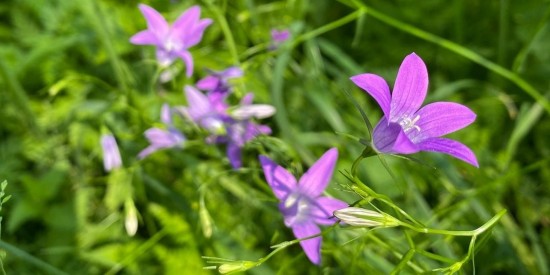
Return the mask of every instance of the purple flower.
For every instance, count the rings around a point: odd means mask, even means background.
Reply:
[[[270,134],[271,130],[268,126],[256,124],[252,122],[252,118],[265,118],[275,114],[275,108],[269,105],[262,104],[252,105],[253,94],[249,94],[243,97],[239,106],[235,107],[229,107],[222,98],[210,98],[191,86],[185,86],[185,93],[189,107],[180,107],[178,110],[187,118],[208,131],[212,134],[206,140],[208,143],[227,144],[227,155],[233,168],[240,168],[242,164],[241,159],[241,150],[244,145],[255,137],[262,134]]]
[[[281,44],[285,42],[290,36],[290,31],[287,29],[280,30],[272,29],[271,31],[271,35],[273,46],[274,47],[276,47]]]
[[[321,196],[328,184],[332,176],[336,161],[338,157],[338,152],[336,148],[332,148],[325,153],[317,162],[313,164],[297,183],[295,176],[265,156],[259,156],[266,180],[272,189],[279,202],[279,208],[284,217],[284,222],[287,227],[291,228],[296,238],[303,238],[318,234],[321,232],[318,225],[330,225],[334,224],[336,220],[332,218],[334,211],[348,206],[348,204],[342,201],[333,198]],[[321,236],[299,242],[311,262],[317,265],[321,263],[320,246],[321,248],[322,237]]]
[[[380,106],[383,112],[384,116],[375,127],[373,135],[373,146],[378,152],[394,154],[409,154],[421,151],[432,151],[451,155],[472,165],[478,167],[478,162],[473,152],[465,145],[457,141],[440,137],[461,129],[474,122],[476,115],[470,109],[463,105],[450,102],[435,102],[420,108],[426,96],[428,84],[428,75],[426,67],[421,58],[414,53],[405,58],[399,69],[393,91],[391,95],[387,84],[383,78],[374,74],[362,74],[351,77],[353,82],[372,96]]]
[[[142,159],[154,152],[158,150],[166,148],[170,148],[182,146],[183,142],[185,142],[185,136],[172,125],[171,115],[171,111],[170,107],[166,104],[164,104],[161,109],[161,120],[168,128],[168,130],[157,128],[151,128],[145,131],[144,135],[149,141],[150,145],[138,154],[138,158]]]
[[[225,134],[224,124],[229,118],[227,115],[227,105],[222,98],[217,98],[213,100],[205,95],[195,88],[187,85],[184,90],[188,105],[188,107],[182,107],[179,109],[183,114],[187,118],[214,134]]]
[[[193,6],[180,15],[172,25],[169,25],[163,16],[154,9],[144,4],[140,4],[139,8],[146,19],[148,28],[136,34],[129,39],[131,43],[139,45],[153,45],[157,46],[157,58],[162,66],[169,66],[175,59],[180,58],[186,63],[186,74],[189,78],[193,72],[193,59],[188,49],[201,41],[205,28],[212,23],[212,19],[200,19],[201,10],[199,6]]]
[[[235,121],[229,124],[227,128],[227,135],[218,139],[218,142],[222,142],[227,144],[227,155],[230,162],[231,166],[235,169],[242,167],[242,149],[246,143],[254,138],[259,135],[267,135],[271,134],[271,128],[265,125],[257,124],[248,120],[243,121]]]
[[[237,67],[230,67],[225,70],[221,71],[211,71],[209,75],[205,77],[198,81],[196,85],[198,89],[206,91],[210,94],[213,93],[217,93],[226,94],[230,92],[230,86],[228,82],[228,79],[240,77],[244,74],[241,69]]]
[[[101,136],[100,141],[102,147],[104,167],[105,171],[110,171],[114,169],[118,168],[122,166],[122,162],[120,154],[116,140],[113,135],[109,134],[105,134]]]
[[[227,144],[227,154],[231,164],[234,169],[240,168],[242,165],[242,157],[241,150],[247,142],[259,135],[267,135],[271,134],[271,128],[265,125],[257,124],[251,121],[252,117],[258,119],[270,117],[275,113],[275,109],[273,106],[265,104],[252,104],[253,94],[249,93],[242,98],[240,106],[231,111],[230,115],[232,119],[227,125],[227,135],[225,141]]]

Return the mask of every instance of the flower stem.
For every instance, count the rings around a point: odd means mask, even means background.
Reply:
[[[467,231],[457,231],[437,229],[433,229],[424,227],[420,227],[403,222],[402,221],[401,225],[419,233],[432,234],[446,235],[457,236],[477,236],[483,233],[488,229],[492,227],[507,211],[504,209],[499,212],[492,218],[483,225],[475,230]]]
[[[351,168],[351,175],[354,177],[358,176],[357,175],[357,167],[361,160],[362,160],[371,156],[377,155],[376,154],[372,147],[368,146],[366,146],[359,157],[356,159],[354,161]]]

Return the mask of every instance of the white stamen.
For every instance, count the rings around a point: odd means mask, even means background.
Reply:
[[[407,132],[411,130],[411,129],[415,129],[419,132],[421,131],[420,127],[414,124],[416,124],[420,118],[420,116],[418,115],[412,119],[407,116],[402,119],[399,123],[402,128],[403,128],[404,132]]]

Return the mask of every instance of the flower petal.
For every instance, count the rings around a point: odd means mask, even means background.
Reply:
[[[186,37],[185,45],[187,48],[191,47],[195,45],[201,41],[205,30],[208,26],[212,24],[214,22],[210,19],[202,19],[196,24],[192,30]]]
[[[233,169],[237,169],[242,167],[242,156],[241,149],[237,144],[233,143],[228,143],[227,146],[227,156]]]
[[[232,117],[238,120],[244,120],[252,118],[262,119],[264,118],[271,117],[276,111],[275,107],[267,104],[254,104],[252,105],[247,105],[239,107],[235,109],[230,113]]]
[[[320,197],[316,199],[316,200],[311,209],[310,215],[314,220],[316,224],[325,225],[331,225],[333,224],[338,220],[333,217],[333,212],[335,211],[349,206],[347,203],[340,200],[328,197]]]
[[[314,238],[302,241],[300,243],[306,255],[313,264],[319,265],[321,261],[320,249],[322,241],[322,237],[319,236]],[[318,234],[321,232],[320,228],[316,224],[312,222],[305,222],[298,225],[293,226],[292,229],[295,237],[299,239],[307,237]]]
[[[399,134],[402,130],[401,126],[396,123],[389,123],[385,116],[378,123],[375,128],[373,132],[373,145],[375,149],[379,152],[384,153],[395,153],[393,150],[393,146]]]
[[[197,82],[196,85],[197,88],[206,91],[210,91],[215,89],[220,85],[220,81],[221,82],[219,77],[211,75],[208,75]]]
[[[457,141],[449,139],[436,137],[427,139],[416,145],[421,149],[419,150],[438,152],[450,155],[454,157],[464,161],[476,167],[479,167],[475,154],[465,145]]]
[[[397,153],[404,154],[410,154],[418,152],[420,150],[417,145],[412,142],[407,135],[401,128],[394,144],[392,148],[392,151]]]
[[[173,124],[172,123],[171,114],[171,109],[169,105],[165,103],[165,104],[162,105],[161,110],[161,120],[164,124],[169,125]]]
[[[164,37],[168,32],[169,28],[168,24],[162,15],[156,10],[149,6],[144,4],[139,4],[139,8],[147,21],[148,29],[159,37]]]
[[[433,137],[439,137],[458,130],[461,129],[474,122],[476,118],[476,114],[467,107],[458,103],[446,102],[434,102],[423,107],[415,114],[420,117],[416,124],[421,131],[417,131],[413,130],[408,133],[409,138],[416,143],[420,142],[425,139]]]
[[[228,68],[222,72],[220,74],[221,77],[226,79],[231,78],[241,77],[243,75],[243,71],[238,67],[237,66],[233,66]]]
[[[138,155],[138,159],[142,159],[155,152],[161,149],[153,145],[151,145],[140,151]]]
[[[122,162],[120,154],[116,140],[113,135],[107,134],[101,136],[100,141],[103,153],[104,167],[105,171],[110,171],[114,169],[122,166]]]
[[[360,74],[350,78],[357,86],[364,90],[373,97],[381,108],[385,116],[388,120],[390,117],[390,107],[391,97],[390,93],[389,88],[385,80],[381,77],[377,75],[373,74]]]
[[[186,85],[184,89],[188,105],[187,112],[191,118],[197,123],[199,123],[200,119],[206,116],[212,111],[212,107],[206,95],[203,94],[192,86]]]
[[[146,130],[144,134],[151,144],[155,145],[156,147],[163,148],[167,148],[177,146],[181,144],[185,139],[183,135],[176,130],[170,131],[163,130],[158,128],[151,128]]]
[[[186,66],[186,75],[187,77],[191,77],[193,73],[193,66],[194,68],[193,58],[191,54],[186,50],[184,50],[179,52],[178,51],[178,56],[181,57],[184,62]]]
[[[158,45],[160,44],[158,40],[158,39],[154,33],[148,30],[144,30],[139,32],[131,37],[130,40],[131,43],[137,45]]]
[[[392,95],[391,103],[390,120],[391,122],[395,122],[399,119],[405,116],[410,117],[420,108],[426,96],[428,85],[428,74],[426,66],[420,57],[414,53],[412,53],[405,58],[400,67],[397,75]]]
[[[200,6],[196,5],[189,8],[182,13],[174,22],[172,26],[172,34],[177,37],[185,37],[186,33],[193,29],[194,25],[199,21],[201,11]]]
[[[297,183],[295,177],[285,169],[274,162],[266,156],[260,155],[259,159],[262,166],[267,183],[269,184],[275,195],[280,201],[284,200],[296,187]]]
[[[314,198],[320,195],[324,190],[327,186],[332,177],[333,172],[338,156],[338,152],[336,148],[331,148],[320,157],[299,180],[299,187],[302,192],[310,197]]]

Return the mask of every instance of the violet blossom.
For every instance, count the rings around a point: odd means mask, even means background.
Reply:
[[[171,108],[166,104],[164,104],[161,109],[161,121],[167,126],[167,130],[155,127],[149,129],[145,131],[144,135],[149,141],[150,145],[143,150],[138,154],[138,158],[142,159],[156,151],[167,148],[179,147],[182,146],[186,139],[184,135],[172,125],[171,112]]]
[[[226,144],[227,148],[227,156],[233,168],[237,169],[242,166],[241,155],[241,150],[247,142],[259,135],[271,133],[271,129],[267,126],[254,123],[252,119],[261,119],[271,116],[276,112],[273,106],[265,104],[252,104],[253,94],[247,94],[241,101],[239,106],[233,107],[228,106],[223,99],[218,97],[214,98],[207,96],[191,86],[185,86],[185,93],[189,107],[180,107],[179,110],[183,115],[196,124],[210,132],[210,136],[205,140],[210,143]]]
[[[109,134],[103,134],[100,139],[101,147],[102,147],[104,167],[105,171],[111,171],[122,166],[122,162],[121,157],[118,146],[116,140],[113,135]]]
[[[162,67],[168,67],[175,59],[180,58],[185,62],[186,68],[186,74],[189,78],[193,72],[193,59],[188,49],[201,41],[205,29],[212,23],[212,19],[200,19],[201,8],[198,6],[192,6],[181,14],[172,25],[168,24],[164,17],[157,11],[151,7],[140,3],[139,7],[147,22],[147,29],[139,32],[130,38],[130,42],[137,45],[153,45],[157,47],[156,55]]]
[[[240,68],[234,66],[222,71],[211,71],[209,75],[203,78],[197,82],[196,86],[197,88],[207,92],[208,96],[214,98],[214,100],[218,100],[215,98],[221,97],[223,100],[231,91],[231,87],[228,81],[229,79],[234,78],[240,77],[244,74]]]
[[[420,108],[426,96],[428,84],[428,72],[422,59],[413,52],[405,58],[399,69],[392,94],[391,95],[388,85],[384,79],[378,75],[366,73],[350,77],[353,82],[372,96],[380,106],[383,112],[384,116],[375,127],[373,134],[373,146],[378,152],[392,154],[410,154],[422,151],[430,151],[444,153],[464,161],[478,168],[478,163],[475,155],[468,147],[458,141],[440,137],[461,129],[474,122],[476,114],[467,107],[458,103],[448,102],[434,102]]]
[[[284,222],[287,227],[291,228],[296,238],[300,239],[322,233],[318,225],[332,225],[337,221],[333,216],[334,211],[348,206],[348,204],[340,200],[321,195],[329,183],[338,157],[338,152],[336,148],[331,148],[318,160],[314,163],[298,182],[292,174],[282,167],[277,164],[266,156],[259,157],[264,173],[267,182],[280,202],[279,208],[284,217]],[[319,236],[299,242],[306,255],[313,264],[319,265],[321,260],[320,250],[323,237]]]
[[[209,98],[194,87],[187,85],[184,88],[184,92],[188,103],[188,107],[180,107],[179,109],[182,114],[190,120],[213,134],[224,134],[226,133],[224,124],[230,119],[227,113],[228,105],[223,100],[223,98]]]
[[[270,49],[274,50],[275,49],[289,39],[290,35],[290,31],[287,29],[280,30],[274,29],[272,29],[271,32],[272,46],[271,44]]]

